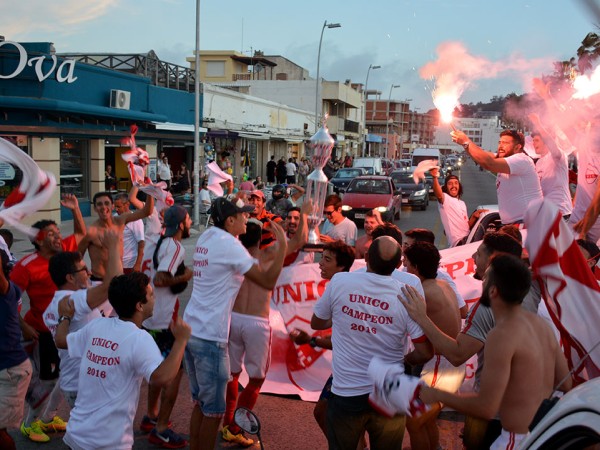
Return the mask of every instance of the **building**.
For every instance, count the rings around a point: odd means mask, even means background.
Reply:
[[[500,133],[503,129],[500,114],[496,113],[487,118],[455,118],[453,122],[455,127],[463,131],[469,138],[474,143],[481,148],[495,152],[497,148]],[[449,125],[441,125],[437,127],[435,134],[435,146],[445,148],[446,146],[456,151],[462,151],[462,148],[453,143],[450,135],[451,129]]]
[[[61,212],[60,194],[72,193],[77,196],[84,215],[90,215],[90,200],[94,194],[109,187],[121,190],[130,189],[129,178],[125,164],[120,155],[127,149],[120,146],[121,139],[129,135],[130,125],[138,125],[137,144],[148,152],[151,159],[149,175],[155,174],[157,154],[164,152],[170,156],[173,172],[185,161],[192,168],[194,117],[193,79],[188,69],[159,61],[154,52],[136,55],[109,55],[57,54],[51,42],[27,43],[0,41],[0,136],[9,139],[30,155],[42,168],[55,174],[60,187],[44,210],[29,217],[29,224],[43,217],[60,222],[61,218],[70,218],[66,211]],[[105,177],[106,165],[111,165],[119,181],[116,186],[106,186]],[[16,185],[17,179],[4,180],[0,196],[5,196]]]
[[[391,159],[400,159],[402,156],[402,143],[407,141],[406,136],[410,135],[410,123],[408,119],[410,116],[409,103],[405,101],[390,100],[383,100],[378,99],[367,101],[367,113],[366,121],[369,132],[367,137],[368,149],[373,146],[376,149],[368,154],[374,154]],[[381,145],[372,145],[373,134],[381,138]]]

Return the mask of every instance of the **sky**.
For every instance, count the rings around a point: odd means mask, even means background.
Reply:
[[[365,83],[369,65],[381,65],[379,70],[370,70],[368,88],[381,91],[381,98],[401,100],[411,99],[411,106],[424,112],[433,108],[432,93],[436,83],[430,78],[423,79],[419,72],[422,67],[439,59],[437,48],[446,43],[457,42],[465,53],[465,64],[483,60],[494,67],[510,66],[512,70],[497,70],[487,76],[480,71],[471,72],[460,99],[462,103],[488,101],[492,96],[530,92],[532,77],[552,72],[552,61],[572,58],[587,32],[598,31],[594,17],[584,5],[585,0],[370,0],[291,1],[257,0],[200,0],[200,50],[235,50],[248,54],[259,49],[266,55],[281,55],[308,69],[311,76],[316,76],[318,45],[324,21],[342,24],[341,28],[325,29],[321,54],[320,74],[324,79]],[[22,0],[4,5],[0,17],[0,33],[9,41],[28,42],[35,41],[54,42],[57,52],[98,53],[145,53],[153,49],[161,60],[187,66],[185,59],[195,48],[195,20],[196,2],[192,0],[54,0]]]

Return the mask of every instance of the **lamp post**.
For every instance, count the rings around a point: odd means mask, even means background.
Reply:
[[[318,107],[319,101],[320,74],[320,59],[323,36],[325,28],[337,28],[341,27],[341,23],[332,23],[328,24],[326,20],[323,25],[319,43],[317,65],[316,82],[315,105],[315,132],[319,129],[319,125],[318,116],[319,111]]]
[[[200,47],[200,0],[196,0],[195,58],[194,67],[195,67],[194,80],[194,107],[195,111],[194,130],[194,164],[193,168],[194,190],[193,223],[199,227],[200,223],[199,217],[200,207],[200,197],[198,193],[200,189],[200,142],[199,138],[200,118],[200,57],[199,53]]]
[[[366,124],[366,120],[367,98],[367,91],[369,75],[372,68],[374,70],[382,68],[380,65],[374,65],[370,64],[367,72],[363,97],[364,97],[363,108],[363,140],[362,153],[362,157],[365,157],[366,153],[366,140],[367,136],[366,133],[367,129]]]
[[[400,85],[395,85],[391,84],[387,105],[386,124],[386,153],[385,157],[389,158],[389,136],[390,110],[390,106],[392,90],[395,88],[398,88],[402,86]],[[393,124],[393,120],[392,118],[392,122]]]

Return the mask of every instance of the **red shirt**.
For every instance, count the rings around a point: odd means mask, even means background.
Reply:
[[[43,315],[46,309],[52,300],[57,288],[51,278],[48,270],[49,264],[49,260],[40,256],[37,251],[24,257],[17,262],[10,275],[11,280],[24,292],[27,291],[30,301],[30,308],[23,319],[35,329],[42,332],[49,332],[43,321]],[[75,236],[72,235],[62,240],[62,245],[63,251],[77,251],[77,244]]]

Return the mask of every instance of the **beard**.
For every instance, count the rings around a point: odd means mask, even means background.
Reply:
[[[482,290],[482,294],[479,300],[481,304],[487,307],[491,307],[491,303],[489,295],[489,290],[487,285],[483,285]]]
[[[184,227],[184,229],[182,231],[182,239],[184,239],[190,237],[190,228],[188,227]]]

